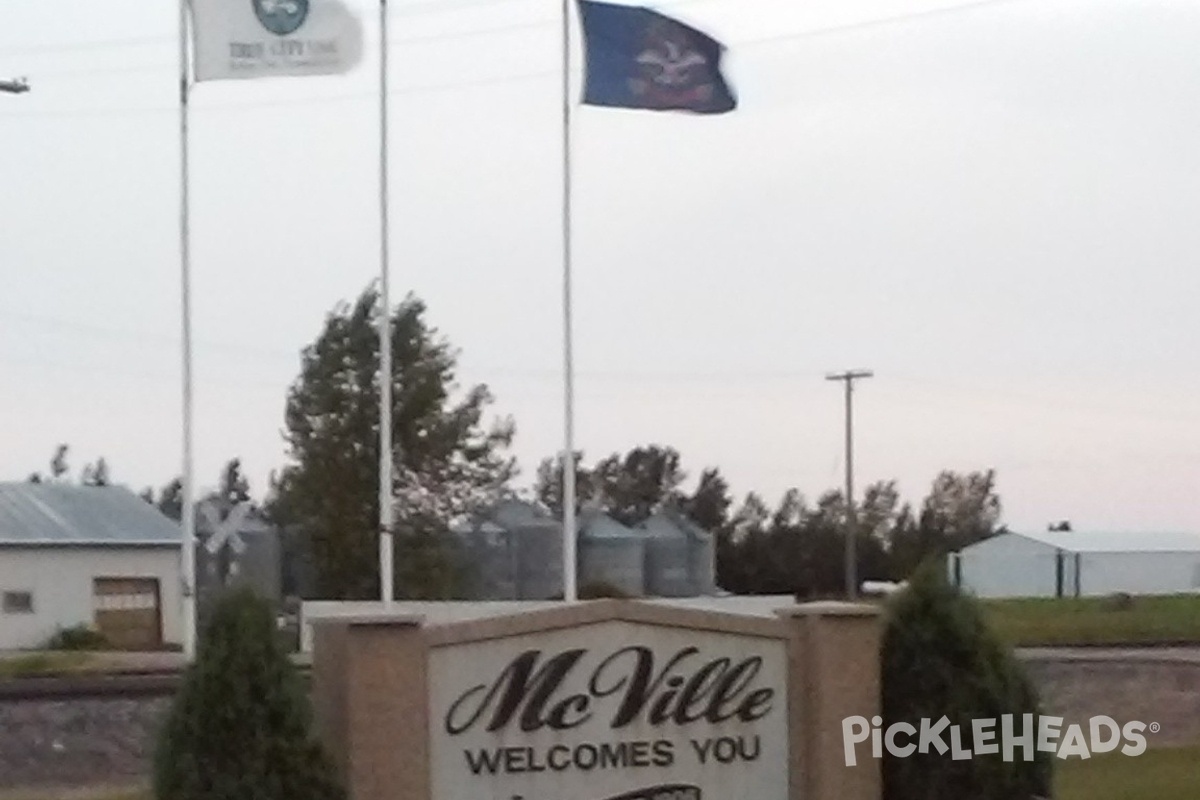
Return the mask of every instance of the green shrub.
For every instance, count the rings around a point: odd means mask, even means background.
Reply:
[[[111,645],[103,633],[85,624],[80,624],[66,628],[61,628],[46,642],[44,649],[50,650],[71,651],[104,650],[111,649]]]
[[[160,735],[154,763],[154,789],[157,800],[344,800],[345,796],[320,745],[311,734],[311,716],[304,687],[279,642],[274,617],[268,604],[249,590],[237,590],[218,599],[198,646],[197,660],[190,667]]]
[[[996,719],[994,743],[1001,744],[1000,718],[1011,713],[1017,734],[1024,733],[1022,714],[1039,715],[1037,695],[1019,663],[987,627],[978,603],[949,585],[939,570],[928,566],[913,576],[908,588],[891,599],[882,652],[882,701],[884,726],[903,721],[919,728],[922,718],[935,723],[944,716],[960,728],[963,748],[973,749],[972,719]],[[1025,761],[1025,747],[1017,748],[1012,762],[1003,761],[1003,752],[955,760],[931,747],[902,759],[885,752],[883,764],[884,800],[1020,800],[1051,795],[1053,754],[1037,750],[1032,761]],[[949,744],[949,733],[944,732],[941,738]]]

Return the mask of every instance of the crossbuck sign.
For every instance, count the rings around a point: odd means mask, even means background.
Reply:
[[[241,555],[247,549],[244,540],[240,537],[239,532],[253,505],[248,500],[235,505],[226,518],[222,521],[214,504],[208,503],[201,505],[200,511],[212,532],[206,541],[206,549],[215,556],[227,542],[236,555]]]

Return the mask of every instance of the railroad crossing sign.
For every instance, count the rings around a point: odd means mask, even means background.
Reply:
[[[200,506],[200,512],[207,522],[211,532],[206,542],[206,548],[210,553],[216,555],[226,543],[234,553],[239,556],[245,552],[247,546],[239,533],[252,508],[251,501],[244,501],[234,506],[224,520],[221,521],[219,512],[214,503],[205,503]]]

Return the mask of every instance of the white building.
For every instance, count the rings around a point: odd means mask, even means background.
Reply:
[[[116,646],[132,649],[154,649],[181,642],[181,528],[127,489],[116,487],[91,487],[56,484],[0,483],[0,649],[39,648],[60,629],[85,624],[100,630]]]
[[[1122,592],[1134,595],[1165,595],[1200,591],[1200,536],[1184,533],[1165,533],[1056,531],[1033,533],[1004,533],[974,544],[950,555],[947,566],[951,582],[980,597],[1056,597],[1101,596]]]

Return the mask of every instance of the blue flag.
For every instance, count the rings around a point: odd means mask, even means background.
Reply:
[[[581,23],[586,52],[584,102],[589,105],[658,110],[684,110],[698,113],[717,114],[733,111],[737,101],[719,69],[725,47],[713,38],[679,21],[648,8],[579,0]]]

